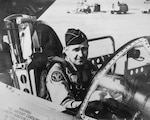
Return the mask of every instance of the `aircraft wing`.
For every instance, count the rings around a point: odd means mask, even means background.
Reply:
[[[0,112],[1,120],[22,120],[26,119],[31,120],[55,120],[60,120],[61,117],[61,120],[78,120],[75,117],[61,112],[65,110],[66,109],[61,106],[56,105],[51,103],[51,102],[34,96],[30,94],[24,92],[0,82],[0,93],[1,97],[0,102]]]

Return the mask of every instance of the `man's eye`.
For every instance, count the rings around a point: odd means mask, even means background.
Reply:
[[[79,48],[76,48],[72,51],[76,51],[77,52],[81,50],[82,51],[87,51],[88,49],[88,47],[83,47]]]
[[[80,50],[80,48],[75,48],[74,51],[76,51],[76,52]]]
[[[87,47],[83,47],[82,50],[83,51],[87,51],[89,49]]]

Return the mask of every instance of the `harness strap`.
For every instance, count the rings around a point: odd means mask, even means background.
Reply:
[[[68,67],[71,72],[75,71],[74,70],[72,66],[67,62],[66,61],[65,59],[58,56],[51,56],[53,57],[49,57],[48,60],[50,64],[53,63],[53,64],[55,63],[59,63],[63,66],[62,67],[66,68],[64,67]],[[48,67],[49,69],[51,68],[49,67]],[[48,65],[49,65],[49,64],[48,63]]]
[[[40,41],[41,41],[41,31],[37,29],[37,26],[34,27],[35,29],[32,36],[33,47],[34,49],[33,48],[34,54],[37,50],[38,51],[42,52],[42,49]]]

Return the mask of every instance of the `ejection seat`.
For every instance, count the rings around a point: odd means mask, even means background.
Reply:
[[[62,46],[60,41],[57,35],[53,29],[49,26],[42,22],[37,20],[35,16],[31,16],[22,14],[14,14],[9,16],[4,19],[5,27],[8,39],[8,40],[10,47],[12,63],[12,71],[13,69],[14,73],[12,76],[16,84],[14,86],[21,90],[33,95],[37,96],[38,88],[39,90],[40,79],[40,75],[45,66],[44,66],[47,61],[46,62],[46,58],[50,56],[57,55],[59,56],[62,52],[63,47]]]

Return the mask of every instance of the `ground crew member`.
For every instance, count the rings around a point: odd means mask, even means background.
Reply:
[[[62,59],[54,64],[49,71],[46,80],[46,86],[51,98],[52,102],[63,106],[67,108],[75,108],[79,106],[82,102],[87,92],[92,79],[92,77],[97,69],[96,68],[92,63],[87,60],[88,54],[88,47],[89,47],[87,38],[86,36],[81,30],[77,29],[68,29],[65,35],[65,38],[66,46],[64,49],[64,62],[61,61],[63,61]]]

